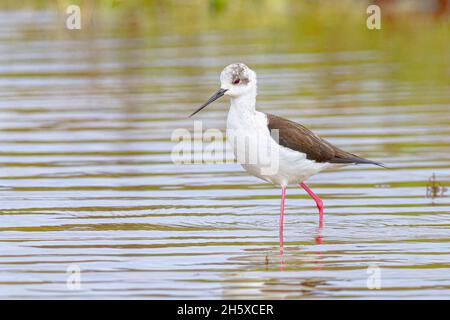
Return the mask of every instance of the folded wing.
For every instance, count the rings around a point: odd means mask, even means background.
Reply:
[[[362,158],[338,148],[327,141],[321,138],[305,127],[295,122],[270,114],[266,114],[268,122],[268,127],[272,135],[274,135],[274,130],[278,130],[279,144],[287,148],[306,154],[307,159],[319,162],[324,162],[340,164],[372,164],[384,167],[384,165],[367,159]]]

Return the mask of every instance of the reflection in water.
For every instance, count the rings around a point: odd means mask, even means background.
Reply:
[[[319,224],[315,238],[316,245],[317,244],[323,244],[322,229],[323,231],[323,222],[322,220]]]
[[[237,273],[233,273],[223,282],[224,292],[224,298],[244,298],[250,296],[258,296],[264,299],[288,299],[303,298],[311,296],[320,295],[320,291],[318,288],[327,284],[325,279],[310,277],[299,278],[292,275],[288,272],[299,268],[319,271],[323,268],[321,251],[317,251],[305,252],[301,247],[295,246],[283,247],[280,242],[278,258],[269,252],[276,252],[275,247],[268,247],[264,249],[258,249],[250,255],[240,257],[238,260],[245,263],[242,268],[242,272]],[[270,251],[264,254],[264,269],[266,273],[271,274],[277,270],[272,266],[279,264],[279,271],[285,271],[284,259],[285,253],[289,262],[289,269],[284,273],[276,276],[268,276],[252,269],[256,269],[255,263],[260,256],[258,253],[264,250]],[[312,229],[316,246],[324,244],[322,236],[323,225],[320,225],[316,228]]]
[[[280,243],[280,250],[279,248],[280,252],[280,271],[284,271],[284,264],[283,251],[283,247]]]
[[[319,245],[324,244],[322,233],[323,229],[323,217],[321,214],[319,224],[314,234],[314,239],[316,244]],[[280,271],[284,271],[284,260],[283,253],[284,249],[283,242],[283,229],[281,224],[280,226],[280,231],[279,235],[280,237],[279,241],[280,245],[279,244],[280,264]],[[321,252],[317,252],[317,259],[314,263],[319,264],[320,260]],[[315,267],[316,270],[320,270],[320,265]]]
[[[317,296],[321,296],[321,288],[327,285],[328,279],[322,276],[307,273],[300,275],[293,271],[298,270],[321,271],[321,252],[305,251],[303,246],[293,245],[289,245],[282,250],[278,251],[279,247],[275,246],[270,246],[247,251],[238,257],[231,259],[234,263],[239,262],[241,266],[239,271],[234,272],[224,273],[225,278],[220,280],[224,298],[244,298],[250,296],[254,297],[258,296],[265,299],[278,299],[301,298]],[[284,271],[284,256],[288,262],[288,268]],[[259,265],[265,265],[261,269]]]
[[[315,235],[315,242],[317,245],[321,245],[324,244],[322,233],[323,227],[323,219],[321,219],[321,220],[318,227],[317,226],[317,231]],[[317,250],[316,255],[317,255],[315,263],[316,265],[315,270],[321,270],[322,266],[321,261],[321,252]]]

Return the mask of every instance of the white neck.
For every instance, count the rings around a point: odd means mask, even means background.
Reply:
[[[256,112],[255,108],[256,100],[256,89],[251,91],[244,95],[241,95],[237,97],[231,97],[231,104],[227,120],[227,129],[245,128],[248,129],[255,125]]]
[[[231,108],[236,110],[237,111],[242,114],[251,113],[255,113],[256,97],[256,87],[255,89],[248,92],[247,94],[238,96],[239,97],[231,97]]]

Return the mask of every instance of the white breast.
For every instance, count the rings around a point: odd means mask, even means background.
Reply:
[[[267,125],[267,116],[263,113],[257,111],[240,108],[232,104],[228,115],[227,124],[227,138],[232,147],[237,160],[247,172],[266,181],[279,185],[297,184],[306,180],[311,176],[331,166],[326,163],[318,163],[314,161],[306,159],[306,154],[281,146],[270,136],[270,132]]]

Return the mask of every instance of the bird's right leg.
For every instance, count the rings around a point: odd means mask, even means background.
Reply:
[[[306,184],[302,182],[300,185],[314,200],[319,211],[319,226],[322,227],[323,225],[323,201],[309,188]]]

